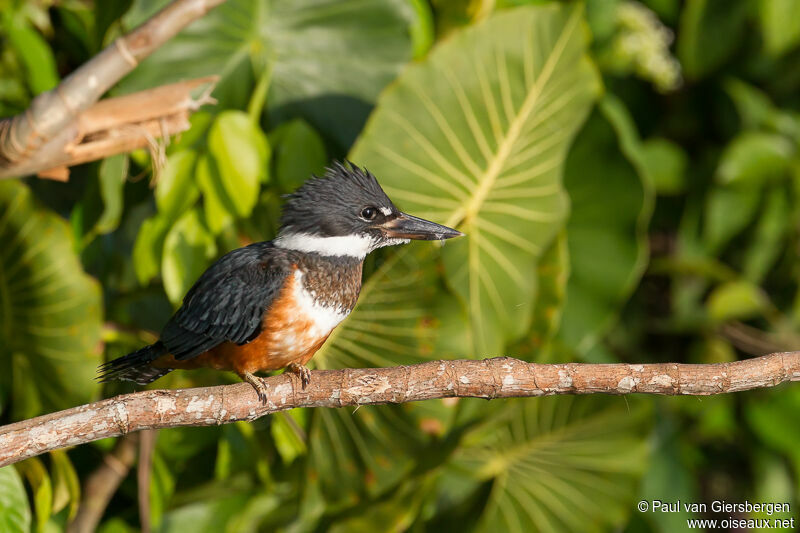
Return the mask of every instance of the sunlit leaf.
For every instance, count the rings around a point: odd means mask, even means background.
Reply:
[[[54,55],[50,47],[40,34],[18,16],[13,22],[9,17],[9,22],[5,28],[6,34],[10,44],[21,60],[26,69],[28,86],[35,95],[54,88],[60,81],[56,67]]]
[[[238,215],[244,217],[250,214],[257,200],[261,180],[266,176],[270,151],[265,135],[258,125],[251,120],[246,113],[238,111],[225,111],[218,116],[209,131],[208,140],[209,151],[215,162],[228,198],[235,208]]]
[[[638,477],[645,471],[647,452],[644,422],[647,413],[646,404],[637,404],[630,412],[621,399],[602,400],[571,397],[510,400],[503,413],[465,439],[453,458],[456,467],[480,480],[492,480],[492,490],[478,530],[520,532],[606,531],[609,525],[620,525],[629,513],[635,497]]]
[[[721,184],[730,184],[750,182],[761,184],[770,179],[782,176],[789,167],[791,158],[795,151],[793,143],[781,135],[758,132],[745,132],[734,139],[726,148],[721,156],[716,177]]]
[[[289,411],[278,413],[271,419],[270,430],[276,448],[282,459],[285,464],[290,464],[299,456],[307,454],[306,436],[301,425],[308,416],[307,411],[302,409],[294,409]]]
[[[197,210],[193,209],[184,214],[170,229],[164,241],[164,248],[162,264],[162,273],[165,291],[168,297],[173,304],[179,303],[188,290],[204,271],[216,253],[216,243],[204,224]]]
[[[80,482],[76,471],[66,451],[62,450],[55,450],[50,453],[52,468],[53,498],[53,513],[57,513],[67,506],[69,507],[68,518],[71,519],[77,511],[80,501],[81,493]]]
[[[137,234],[132,255],[135,273],[140,284],[144,285],[160,273],[164,243],[165,238],[171,222],[164,216],[157,215],[144,221]]]
[[[203,195],[203,206],[206,224],[214,235],[218,234],[232,223],[236,214],[236,207],[228,195],[224,181],[213,158],[206,154],[201,154],[196,167],[196,177],[198,185]]]
[[[254,66],[271,68],[272,78],[267,99],[267,112],[275,119],[301,116],[342,146],[349,146],[361,127],[371,106],[381,89],[393,79],[413,53],[409,29],[414,19],[413,9],[403,0],[293,0],[229,0],[200,19],[162,46],[121,84],[124,92],[146,89],[181,79],[188,79],[214,74],[223,77],[214,93],[223,108],[245,108],[254,85]],[[141,23],[158,8],[166,4],[166,0],[138,0],[125,18],[129,26]]]
[[[26,460],[15,465],[17,469],[27,481],[30,486],[32,491],[36,522],[36,531],[43,532],[52,512],[53,502],[53,489],[49,474],[41,459],[34,457]]]
[[[95,390],[94,371],[99,360],[99,349],[102,302],[98,284],[84,273],[74,252],[69,230],[65,221],[51,212],[36,205],[28,188],[17,181],[3,180],[0,184],[0,258],[0,364],[7,373],[13,356],[28,364],[33,371],[24,388],[28,391],[37,391],[47,408],[64,408],[87,402]]]
[[[0,530],[10,533],[29,533],[31,526],[31,513],[26,493],[21,479],[14,466],[7,466],[0,469]]]
[[[174,221],[193,205],[199,196],[199,190],[194,178],[197,153],[191,150],[183,150],[174,153],[168,157],[166,165],[160,174],[155,190],[155,198],[159,213],[169,220]]]
[[[685,151],[677,144],[667,139],[661,138],[653,138],[643,141],[641,146],[642,162],[648,170],[648,174],[652,180],[655,191],[661,195],[676,195],[684,192],[686,185],[686,171],[688,164],[688,157]]]
[[[762,29],[762,33],[767,50],[770,54],[779,55],[790,50],[800,44],[800,4],[795,0],[759,0],[758,7]]]
[[[129,158],[127,154],[116,154],[105,159],[101,162],[98,174],[100,192],[104,205],[102,213],[95,225],[95,229],[100,235],[115,230],[119,223],[123,207],[123,190],[125,182],[128,176]]]
[[[709,297],[707,305],[709,314],[712,320],[719,322],[735,319],[739,320],[751,318],[757,316],[765,309],[767,302],[765,295],[758,286],[743,280],[723,284],[713,290]]]
[[[567,204],[560,178],[568,145],[584,118],[598,85],[592,68],[584,56],[585,42],[580,8],[552,5],[543,7],[510,10],[453,35],[429,54],[424,62],[410,66],[384,94],[350,157],[376,173],[390,196],[406,211],[461,229],[468,236],[453,240],[442,250],[447,280],[469,308],[475,355],[498,354],[505,341],[521,336],[529,324],[534,288],[532,275],[537,259],[563,224]]]

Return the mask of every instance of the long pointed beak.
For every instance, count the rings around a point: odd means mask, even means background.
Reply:
[[[380,226],[390,238],[397,238],[421,240],[442,240],[465,235],[461,232],[456,230],[427,220],[403,213],[400,213],[397,217]]]

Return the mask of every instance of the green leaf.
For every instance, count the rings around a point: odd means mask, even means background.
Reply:
[[[307,454],[307,446],[305,440],[305,436],[302,432],[301,425],[305,416],[306,411],[302,410],[295,409],[277,413],[272,418],[270,429],[273,440],[284,464],[290,464],[299,456]]]
[[[392,495],[390,499],[373,503],[357,514],[336,522],[329,530],[332,533],[373,533],[376,529],[376,525],[380,525],[381,530],[395,532],[408,531],[420,513],[421,509],[431,496],[432,478],[428,478],[421,481],[414,479],[405,484]]]
[[[164,516],[168,507],[170,500],[174,494],[176,481],[174,473],[170,469],[171,463],[168,463],[161,452],[157,451],[153,455],[149,490],[150,510],[151,523],[156,527],[161,525],[162,521],[166,521]]]
[[[782,135],[748,131],[739,135],[729,143],[722,154],[716,174],[717,182],[724,184],[729,184],[751,182],[755,184],[762,184],[768,180],[781,177],[787,172],[795,149],[792,143]]]
[[[199,196],[199,191],[194,179],[195,165],[197,158],[196,152],[189,150],[183,150],[171,154],[167,159],[166,165],[159,175],[155,190],[155,199],[158,210],[165,218],[172,221],[176,220],[188,209],[193,206]]]
[[[758,316],[768,306],[768,301],[765,295],[759,287],[747,281],[741,280],[722,284],[714,289],[709,296],[707,304],[708,313],[711,319],[716,322],[724,322],[730,320],[744,320]]]
[[[763,38],[765,43],[767,52],[774,56],[778,56],[796,47],[800,42],[800,4],[795,0],[759,0],[758,5]]]
[[[506,352],[513,354],[517,357],[542,363],[549,362],[553,353],[552,341],[559,329],[566,297],[567,283],[570,265],[566,231],[562,232],[545,252],[537,265],[537,291],[530,331],[522,341],[516,345],[510,345]]]
[[[68,519],[72,519],[77,512],[81,496],[80,481],[72,463],[69,458],[66,451],[62,450],[55,450],[49,453],[52,462],[53,494],[53,513],[57,513],[69,505]]]
[[[123,188],[128,175],[129,159],[128,154],[116,154],[105,159],[101,162],[98,174],[100,192],[104,206],[103,212],[95,225],[95,230],[102,235],[115,230],[119,223],[123,207]]]
[[[791,208],[787,193],[783,187],[774,187],[767,193],[764,207],[757,223],[754,236],[745,254],[743,274],[746,279],[757,284],[761,282],[768,273],[785,248],[784,240],[789,231],[792,219]]]
[[[84,273],[74,251],[69,229],[65,221],[51,212],[36,205],[27,186],[12,180],[3,180],[0,184],[0,259],[0,365],[7,371],[13,356],[35,369],[35,377],[18,384],[26,391],[36,391],[48,409],[64,408],[88,402],[97,388],[92,379],[100,359],[99,347],[102,316],[102,300],[98,283]]]
[[[164,249],[162,263],[162,273],[165,292],[173,304],[178,304],[191,286],[201,275],[217,252],[215,241],[204,225],[197,209],[193,209],[186,212],[170,229],[164,241]]]
[[[791,458],[795,465],[796,469],[800,468],[800,451],[796,445],[800,436],[800,426],[788,422],[800,408],[800,392],[795,386],[778,391],[778,394],[768,393],[761,397],[756,397],[745,405],[745,419],[752,430],[766,446]]]
[[[729,241],[743,230],[751,223],[757,212],[762,197],[760,183],[745,182],[736,186],[714,186],[707,196],[704,216],[703,239],[708,253],[714,254],[720,251]]]
[[[273,151],[272,156],[275,179],[283,191],[289,192],[297,188],[313,175],[322,175],[328,159],[323,141],[314,129],[301,119],[295,119],[279,126],[269,136]]]
[[[425,0],[410,0],[410,3],[414,10],[415,20],[409,29],[413,47],[413,59],[421,59],[426,54],[433,44],[435,39],[434,16],[430,4]]]
[[[170,221],[163,216],[157,215],[142,222],[134,244],[133,255],[134,269],[138,280],[141,285],[145,285],[160,273],[163,254],[164,240],[170,227]]]
[[[33,457],[15,465],[18,471],[25,477],[32,489],[35,513],[36,517],[37,531],[42,533],[51,515],[53,506],[53,492],[50,477],[42,461],[37,457]]]
[[[193,533],[216,533],[228,531],[227,524],[236,519],[244,510],[254,494],[250,491],[234,490],[229,490],[222,494],[218,494],[215,498],[208,498],[190,503],[170,510],[164,515],[163,525],[157,530],[162,533],[185,533],[189,531]]]
[[[250,214],[257,200],[261,180],[266,175],[269,156],[269,146],[262,130],[250,120],[246,113],[239,111],[225,111],[219,115],[210,129],[208,139],[210,153],[214,159],[227,194],[236,210],[238,216],[245,217]]]
[[[647,227],[652,207],[652,193],[637,164],[639,155],[635,129],[620,101],[607,98],[593,114],[573,145],[566,163],[565,183],[572,205],[571,215],[567,224],[567,236],[571,269],[558,339],[568,347],[584,356],[613,323],[620,308],[640,279],[648,261]]]
[[[350,409],[323,409],[314,411],[309,439],[310,449],[310,476],[319,476],[322,491],[331,507],[352,506],[364,498],[373,498],[385,492],[409,476],[421,450],[424,438],[412,422],[403,406],[364,406],[354,412]]]
[[[57,86],[60,80],[57,70],[53,53],[49,46],[39,33],[18,17],[14,21],[8,19],[5,29],[9,41],[25,68],[28,86],[34,95],[50,90]]]
[[[581,8],[553,5],[535,8],[520,8],[498,14],[482,24],[455,33],[432,51],[422,63],[410,65],[396,82],[385,91],[350,157],[376,174],[389,195],[406,211],[461,229],[468,235],[450,242],[443,250],[446,280],[468,307],[473,339],[473,354],[483,356],[499,353],[505,341],[520,337],[528,329],[534,292],[533,273],[537,259],[563,225],[567,204],[560,180],[567,147],[582,121],[598,87],[595,72],[584,55],[585,47]]]
[[[481,481],[492,480],[492,486],[487,505],[481,517],[478,531],[538,531],[543,532],[584,531],[604,531],[623,524],[634,503],[638,478],[645,471],[647,452],[646,429],[647,403],[636,403],[629,411],[620,400],[587,399],[571,397],[552,397],[533,400],[507,401],[505,408],[480,429],[465,437],[453,459],[454,465]]]
[[[258,473],[263,480],[269,480],[269,465],[261,445],[260,436],[256,434],[253,424],[238,422],[234,424],[224,426],[222,430],[222,437],[219,441],[215,471],[216,480],[229,478],[234,474],[242,472],[253,473]]]
[[[678,57],[687,77],[693,79],[697,79],[703,77],[723,64],[743,41],[743,35],[750,12],[750,2],[731,2],[727,0],[695,0],[685,4],[681,14],[680,26],[678,31],[677,50]]]
[[[217,235],[232,224],[236,213],[236,208],[227,191],[222,177],[213,158],[206,154],[202,154],[197,162],[196,173],[197,183],[203,195],[203,206],[206,224],[213,234]]]
[[[9,533],[29,533],[31,529],[31,513],[27,496],[21,479],[14,466],[7,466],[0,469],[0,530]]]
[[[412,7],[402,0],[347,1],[335,0],[229,0],[194,23],[160,48],[120,84],[124,92],[132,92],[179,80],[215,74],[223,77],[214,93],[223,108],[245,108],[254,84],[254,69],[271,68],[272,76],[267,104],[272,123],[278,122],[284,118],[301,116],[342,146],[349,146],[361,128],[372,103],[385,85],[393,79],[411,56],[412,50],[410,27],[415,19]],[[138,0],[125,19],[129,28],[140,24],[159,7],[166,5],[166,0],[150,1]]]
[[[642,142],[641,149],[642,161],[647,170],[647,174],[651,179],[656,192],[661,195],[677,195],[683,193],[686,187],[686,171],[688,164],[688,158],[685,151],[677,144],[667,139],[661,138],[651,138]]]

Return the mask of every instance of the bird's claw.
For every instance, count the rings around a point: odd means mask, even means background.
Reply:
[[[251,373],[243,373],[239,375],[255,389],[258,399],[262,405],[267,405],[268,393],[268,388],[264,379]]]
[[[311,381],[310,374],[310,370],[306,366],[296,363],[292,363],[287,366],[287,371],[296,374],[300,378],[303,391]]]

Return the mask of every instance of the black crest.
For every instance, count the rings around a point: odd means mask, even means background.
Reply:
[[[324,177],[313,177],[294,192],[286,196],[287,200],[281,217],[282,233],[305,233],[324,236],[334,236],[349,235],[360,229],[362,223],[359,219],[359,214],[366,207],[389,208],[394,212],[396,208],[378,183],[374,175],[350,162],[335,162],[327,168]]]

